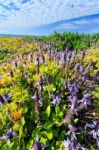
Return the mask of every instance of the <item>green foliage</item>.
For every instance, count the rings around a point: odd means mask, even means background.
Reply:
[[[7,54],[7,50],[3,48],[0,48],[0,60],[4,59],[4,56],[5,58]]]
[[[99,42],[99,36],[98,32],[97,34],[86,34],[70,33],[72,32],[66,33],[61,34],[56,32],[55,33],[49,36],[45,37],[43,36],[38,38],[39,40],[44,42],[47,43],[51,43],[52,47],[54,51],[58,51],[65,50],[66,46],[70,47],[69,48],[69,49],[74,50],[74,49],[79,50],[85,49],[93,47],[98,46]]]
[[[25,42],[30,42],[30,43],[34,40],[32,36],[26,36],[22,37],[22,40]]]

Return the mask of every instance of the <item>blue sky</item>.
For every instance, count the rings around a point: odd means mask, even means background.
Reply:
[[[0,0],[0,34],[20,34],[41,35],[46,35],[51,33],[54,31],[62,32],[67,31],[71,31],[76,32],[76,31],[80,32],[89,33],[99,32],[99,0]]]

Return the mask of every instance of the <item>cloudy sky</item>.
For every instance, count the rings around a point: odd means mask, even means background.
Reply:
[[[66,31],[73,31],[88,32],[89,30],[89,33],[94,32],[99,32],[99,27],[98,29],[99,21],[99,0],[0,0],[0,34],[29,34],[34,35],[45,34],[50,33],[56,30],[57,31],[61,32]],[[85,28],[89,26],[90,28]],[[91,27],[90,26],[91,23]]]

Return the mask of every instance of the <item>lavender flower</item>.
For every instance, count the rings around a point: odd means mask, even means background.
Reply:
[[[68,84],[68,88],[70,92],[70,93],[72,96],[77,95],[78,91],[78,87],[75,82],[73,85],[69,80]]]
[[[3,95],[4,96],[0,95],[0,105],[1,107],[3,103],[10,103],[11,101],[11,94],[5,94]]]
[[[73,96],[69,96],[68,98],[71,103],[71,104],[70,107],[71,105],[71,110],[75,110],[74,109],[76,106],[78,102],[77,96],[75,95]]]
[[[80,67],[80,63],[77,63],[74,67],[74,71],[77,76],[78,70]]]
[[[68,45],[65,50],[66,54],[68,53],[69,49]]]
[[[3,97],[4,101],[8,103],[11,102],[11,93],[9,94],[4,94]]]
[[[81,74],[83,72],[85,68],[84,67],[81,63],[79,66],[80,72]]]
[[[74,150],[79,149],[84,150],[84,148],[85,147],[81,146],[81,144],[77,143],[77,140],[73,139],[75,140],[70,140],[66,139],[68,140],[64,140],[62,143],[66,149],[67,150]]]
[[[71,60],[72,54],[72,52],[70,50],[67,55],[66,62],[66,66],[67,68]]]
[[[39,85],[41,93],[43,92],[43,90],[44,80],[42,74],[39,79]]]
[[[50,55],[50,60],[54,59],[55,55],[55,52],[51,52]]]
[[[72,64],[74,64],[76,59],[77,59],[77,50],[75,50],[72,52],[71,63]]]
[[[63,51],[61,54],[61,59],[63,67],[64,68],[65,68],[66,60],[66,55]]]
[[[31,97],[31,98],[36,100],[38,103],[42,105],[42,99],[40,95],[36,89],[34,96]]]
[[[70,60],[72,56],[72,52],[70,51],[69,51],[67,56],[67,60],[68,58]]]
[[[31,62],[33,61],[33,52],[31,52],[28,57]]]
[[[39,137],[37,135],[36,140],[32,149],[33,150],[42,150],[42,148],[41,144],[39,140]]]
[[[71,141],[67,139],[68,140],[64,140],[62,143],[66,149],[66,150],[70,150]]]
[[[99,122],[95,121],[92,122],[94,123],[88,124],[85,125],[85,129],[90,128],[92,131],[89,133],[92,134],[93,138],[96,139],[99,137]]]
[[[42,63],[45,63],[45,56],[42,52],[41,58],[42,56]]]
[[[47,46],[46,44],[46,48],[49,50],[51,50],[51,44],[48,44]]]
[[[81,84],[85,84],[84,85],[87,83],[88,79],[88,75],[81,75],[82,80]]]
[[[36,73],[39,74],[40,61],[39,60],[39,55],[37,54],[36,58],[36,62],[37,68],[36,69]]]
[[[58,93],[56,93],[53,98],[52,104],[57,105],[55,104],[60,104],[61,100],[61,99]]]
[[[10,128],[5,135],[0,138],[0,140],[7,140],[8,141],[8,145],[10,145],[11,139],[12,139],[18,135],[14,132],[13,132],[11,128]]]
[[[74,126],[70,124],[68,126],[69,130],[66,134],[66,135],[70,135],[71,137],[71,139],[77,139],[76,134],[77,128]]]
[[[84,49],[82,52],[82,60],[83,60],[86,54],[86,51]]]
[[[91,94],[90,93],[86,93],[86,95],[85,93],[81,101],[84,105],[86,107],[91,105],[92,104],[91,99]]]
[[[51,80],[48,74],[46,74],[46,79],[48,84],[51,84]]]

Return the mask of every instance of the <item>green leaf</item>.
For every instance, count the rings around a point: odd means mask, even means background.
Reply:
[[[53,133],[51,132],[47,132],[47,136],[50,141],[53,137]]]
[[[41,137],[41,143],[46,144],[47,142],[47,138]]]
[[[90,147],[91,150],[95,150],[93,146]]]
[[[52,128],[53,124],[54,123],[48,122],[44,125],[44,129],[48,130]]]
[[[22,126],[20,126],[19,131],[19,142],[21,139],[23,134],[23,130]]]
[[[24,116],[23,118],[22,116],[21,121],[21,122],[24,127],[25,121]]]
[[[50,116],[51,108],[49,105],[46,110],[47,117],[49,117]]]
[[[62,119],[63,115],[63,112],[60,112],[59,114],[59,118],[60,116]]]
[[[59,114],[60,111],[59,106],[56,105],[55,110],[56,114]]]

